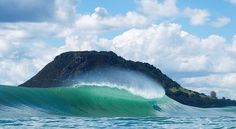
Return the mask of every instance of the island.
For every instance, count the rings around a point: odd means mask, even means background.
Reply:
[[[30,87],[45,88],[59,86],[65,86],[65,84],[74,83],[69,79],[73,77],[78,77],[83,74],[94,69],[112,67],[125,69],[140,72],[145,75],[151,78],[161,85],[165,91],[166,96],[182,104],[196,107],[205,108],[211,108],[231,106],[236,106],[236,101],[224,98],[220,99],[213,97],[184,88],[179,84],[161,72],[161,70],[147,63],[131,61],[132,60],[127,60],[110,51],[72,51],[64,53],[57,56],[53,61],[48,64],[38,73],[30,79],[19,86],[24,87]]]

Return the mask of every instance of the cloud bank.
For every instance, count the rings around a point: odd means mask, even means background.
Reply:
[[[212,14],[206,9],[193,8],[191,7],[179,8],[176,0],[166,0],[162,1],[156,0],[141,0],[137,2],[138,6],[138,10],[131,10],[121,14],[111,14],[105,7],[96,7],[93,12],[83,14],[76,11],[77,0],[68,1],[56,0],[46,2],[43,0],[36,2],[29,0],[24,0],[20,2],[15,0],[0,1],[0,39],[0,84],[5,84],[16,85],[25,81],[34,75],[57,55],[63,52],[70,51],[95,50],[102,51],[100,50],[114,51],[119,55],[131,60],[147,62],[159,68],[165,73],[177,73],[178,75],[169,74],[185,87],[202,92],[207,93],[211,90],[215,90],[221,96],[236,98],[234,93],[235,89],[236,61],[236,35],[232,37],[232,41],[228,41],[225,37],[215,34],[211,34],[205,37],[200,37],[185,30],[182,25],[173,21],[169,22],[169,18],[186,18],[191,26],[198,26],[207,25],[218,28],[226,26],[233,20],[225,16],[218,16],[212,20]],[[117,30],[122,31],[110,38],[101,35],[105,33],[112,33]],[[12,11],[9,7],[16,3],[16,9]],[[155,20],[159,20],[168,18],[160,22],[155,22]],[[33,8],[39,9],[30,11]],[[58,40],[63,43],[58,44]],[[183,74],[188,74],[188,76],[182,75]],[[14,14],[13,16],[7,14]]]

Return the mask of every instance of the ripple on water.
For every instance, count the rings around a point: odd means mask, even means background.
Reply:
[[[0,127],[7,128],[132,128],[169,128],[167,129],[174,128],[190,128],[188,127],[195,128],[236,128],[236,117],[222,117],[224,116],[218,117],[154,117],[132,118],[97,118],[75,117],[57,117],[53,116],[51,117],[40,117],[22,118],[0,119]]]

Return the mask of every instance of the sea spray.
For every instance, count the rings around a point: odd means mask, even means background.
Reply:
[[[107,67],[109,68],[105,68],[93,70],[72,79],[75,87],[79,85],[86,85],[107,86],[115,88],[123,89],[127,90],[133,94],[142,96],[149,99],[154,98],[160,98],[164,96],[165,92],[161,85],[157,82],[143,74],[139,72],[119,68]]]

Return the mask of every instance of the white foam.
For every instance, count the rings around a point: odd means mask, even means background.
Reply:
[[[142,97],[150,99],[155,98],[160,98],[164,96],[165,94],[164,89],[161,87],[162,86],[152,79],[146,76],[139,72],[121,69],[114,68],[110,68],[108,69],[102,69],[94,71],[89,72],[84,75],[80,77],[75,85],[76,86],[80,85],[107,86],[114,88],[124,89],[132,93],[132,94],[142,96]]]

